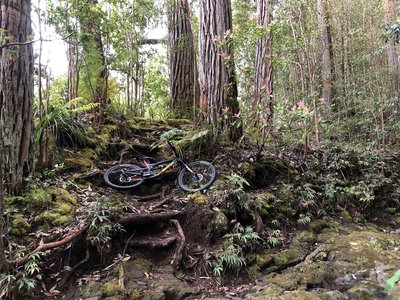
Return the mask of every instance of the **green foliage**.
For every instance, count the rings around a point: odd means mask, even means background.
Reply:
[[[260,240],[260,239],[259,235],[255,232],[254,231],[252,227],[248,226],[244,227],[239,223],[238,222],[235,226],[234,231],[233,233],[227,234],[224,237],[230,240],[234,243],[244,247],[249,247]]]
[[[23,295],[27,293],[36,288],[37,284],[36,276],[41,272],[41,268],[39,266],[40,260],[45,254],[42,252],[34,252],[28,256],[27,260],[25,264],[17,268],[12,270],[8,273],[4,273],[0,274],[0,298],[4,296],[9,297],[19,295]],[[24,256],[24,252],[19,252],[17,256]]]
[[[260,238],[256,232],[252,228],[248,226],[244,228],[239,222],[235,226],[233,233],[228,234],[224,236],[226,240],[222,248],[215,255],[212,259],[208,261],[208,265],[212,268],[213,274],[218,277],[223,275],[227,271],[235,272],[237,275],[246,265],[246,260],[243,252],[247,249],[251,249],[254,245],[260,241]]]
[[[241,248],[236,245],[227,245],[217,253],[215,259],[208,262],[209,266],[211,267],[215,276],[219,276],[223,275],[225,271],[229,270],[238,273],[242,268],[246,266],[246,262],[241,252]]]
[[[76,120],[73,116],[73,111],[77,111],[81,112],[87,109],[91,109],[93,105],[88,103],[72,110],[68,107],[75,107],[84,98],[77,98],[66,103],[60,98],[55,95],[54,94],[49,104],[48,112],[39,119],[35,127],[35,142],[39,144],[46,140],[54,137],[57,144],[63,146],[69,146],[82,147],[89,144],[90,140],[83,124]]]
[[[150,57],[147,63],[147,71],[144,77],[144,87],[143,98],[142,100],[145,106],[146,107],[142,107],[142,114],[147,117],[154,118],[164,118],[168,116],[169,112],[168,106],[169,104],[169,83],[167,73],[168,67],[166,57],[165,55],[159,55],[151,56]]]
[[[124,231],[123,227],[118,223],[112,223],[113,213],[111,203],[107,201],[101,201],[90,206],[87,213],[91,216],[87,239],[91,242],[91,244],[96,246],[100,254],[104,254],[110,251],[111,247],[111,236],[119,232]]]
[[[240,175],[232,173],[234,174],[228,175],[226,176],[228,183],[235,191],[244,190],[245,187],[249,187],[250,185],[248,181]]]

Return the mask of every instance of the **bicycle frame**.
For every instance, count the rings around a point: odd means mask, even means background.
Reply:
[[[168,160],[164,160],[159,162],[153,163],[149,163],[145,161],[144,160],[145,167],[140,169],[141,170],[133,170],[132,175],[140,176],[144,178],[154,178],[159,176],[165,173],[175,165],[178,164],[183,168],[186,168],[189,172],[193,172],[188,166],[180,157],[176,149],[173,145],[173,144],[168,141],[167,142],[168,144],[172,150],[175,156],[174,158]],[[167,164],[159,173],[155,174],[153,170],[158,166],[166,164]],[[137,173],[140,171],[140,174]]]

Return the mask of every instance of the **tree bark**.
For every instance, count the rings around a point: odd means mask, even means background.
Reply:
[[[6,272],[8,270],[8,266],[5,254],[5,247],[3,238],[4,234],[4,218],[3,220],[5,202],[4,199],[3,173],[3,167],[2,169],[3,161],[3,142],[2,132],[0,129],[0,273]]]
[[[399,92],[400,84],[400,73],[399,75],[400,68],[398,58],[400,53],[399,48],[395,41],[392,39],[388,39],[387,48],[387,54],[389,82],[389,96],[395,104],[397,108],[400,108],[399,98],[400,98]],[[389,26],[396,22],[397,17],[399,13],[399,2],[395,0],[384,0],[385,17],[385,21]]]
[[[235,73],[235,68],[232,45],[232,13],[230,0],[200,0],[200,52],[199,56],[200,62],[200,87],[201,99],[200,103],[202,116],[201,117],[204,121],[211,125],[215,134],[221,131],[228,132],[230,141],[236,141],[242,136],[242,126],[240,121],[237,85]]]
[[[274,103],[273,94],[273,71],[272,58],[273,36],[268,27],[273,20],[272,10],[273,8],[273,0],[258,0],[257,7],[257,11],[258,27],[265,29],[267,32],[265,36],[257,42],[256,59],[254,82],[254,91],[253,106],[256,113],[260,109],[262,110],[262,114],[257,118],[270,128],[272,124]]]
[[[187,0],[168,0],[168,37],[169,59],[169,67],[170,73],[169,77],[171,97],[170,106],[176,117],[192,117],[195,105],[199,96],[199,87],[197,77],[197,67],[193,35],[191,25],[189,4]]]
[[[322,49],[321,59],[322,67],[321,78],[322,76],[322,97],[328,105],[333,105],[334,92],[333,85],[334,81],[334,77],[333,50],[331,30],[330,23],[329,12],[326,4],[326,0],[317,0],[317,11],[318,23],[320,34],[321,43]]]
[[[32,44],[8,47],[0,49],[0,128],[3,138],[3,165],[5,188],[8,193],[15,195],[22,193],[24,179],[31,173],[33,164],[33,114],[32,110],[33,98],[33,53]],[[30,13],[31,9],[31,0],[2,0],[0,6],[0,28],[4,30],[9,43],[26,43],[32,34]]]
[[[97,121],[101,121],[103,116],[104,111],[107,105],[108,76],[109,72],[106,63],[106,58],[102,39],[101,24],[101,14],[100,10],[97,6],[99,1],[95,0],[87,0],[82,2],[80,9],[82,13],[79,15],[79,19],[81,26],[81,40],[83,47],[87,72],[93,94],[94,101],[99,104],[99,114],[100,120],[94,120]]]

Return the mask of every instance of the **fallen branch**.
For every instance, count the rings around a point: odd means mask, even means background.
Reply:
[[[178,220],[174,219],[170,221],[176,228],[178,232],[179,236],[179,245],[174,255],[174,257],[171,263],[174,267],[177,267],[180,263],[181,262],[186,240],[183,230]]]

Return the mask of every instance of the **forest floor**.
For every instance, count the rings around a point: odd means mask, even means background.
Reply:
[[[105,126],[96,134],[103,144],[79,149],[61,149],[62,161],[59,169],[50,170],[34,183],[23,197],[11,197],[7,201],[9,231],[15,242],[10,243],[9,248],[19,249],[23,244],[44,254],[40,264],[42,271],[37,277],[40,285],[34,294],[28,292],[23,298],[45,299],[198,299],[399,299],[400,287],[393,275],[400,269],[399,213],[400,189],[400,161],[394,153],[360,152],[335,145],[315,149],[285,145],[273,142],[258,156],[260,148],[249,142],[243,142],[240,147],[219,143],[212,147],[204,131],[181,131],[162,124],[143,125],[144,120],[137,120],[127,128],[113,124]],[[217,167],[218,177],[211,188],[201,193],[188,194],[177,188],[176,179],[179,170],[174,170],[161,178],[147,181],[139,187],[128,191],[118,191],[105,186],[102,178],[104,170],[117,162],[131,162],[138,153],[159,158],[168,155],[168,150],[157,143],[162,132],[178,134],[186,158],[208,160]],[[13,262],[18,266],[30,261],[28,255]],[[126,144],[132,145],[135,151],[129,151]]]

